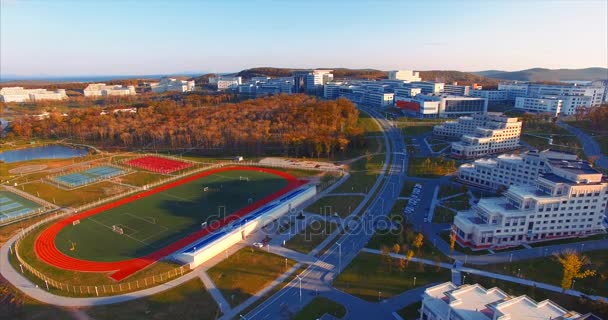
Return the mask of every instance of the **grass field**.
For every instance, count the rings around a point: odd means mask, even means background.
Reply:
[[[315,202],[305,209],[305,211],[314,213],[318,214],[329,215],[333,215],[336,213],[343,218],[351,214],[363,199],[363,196],[333,196],[329,195],[322,198]]]
[[[143,186],[149,184],[168,178],[168,176],[156,173],[149,172],[143,171],[135,171],[128,174],[116,179],[122,183],[123,183],[135,186]]]
[[[351,176],[341,185],[332,192],[336,193],[349,193],[353,192],[360,193],[367,193],[372,187],[381,171],[385,158],[385,154],[379,154],[371,156],[365,157],[350,164],[350,172]]]
[[[212,280],[231,306],[236,306],[249,298],[268,285],[275,279],[285,272],[295,264],[295,262],[280,256],[258,249],[251,247],[247,247],[238,251],[208,270],[208,274]]]
[[[113,183],[108,181],[102,181],[97,183],[72,190],[65,190],[43,182],[34,182],[22,185],[20,189],[33,195],[60,206],[71,207],[75,207],[96,201],[111,196],[131,190],[131,188]]]
[[[416,302],[402,309],[397,312],[404,320],[415,320],[419,319],[419,315],[420,316],[418,311],[421,307],[421,303],[420,302]]]
[[[441,157],[435,158],[418,158],[410,157],[408,161],[408,175],[414,177],[438,178],[457,171],[457,163],[453,160],[445,159]]]
[[[549,257],[522,261],[516,261],[509,263],[478,266],[482,269],[498,273],[513,275],[517,274],[519,269],[521,275],[527,279],[548,283],[559,286],[562,278],[562,267],[551,255],[549,251]],[[608,261],[608,250],[601,250],[583,253],[591,259],[591,269],[596,270],[597,275],[592,277],[576,280],[575,289],[591,294],[603,295],[604,296],[608,295],[608,266],[606,262]]]
[[[330,314],[330,315],[339,319],[343,318],[346,314],[346,310],[344,306],[329,299],[322,297],[316,297],[294,316],[293,320],[303,320],[318,319],[325,314]]]
[[[449,281],[450,277],[450,271],[444,268],[439,269],[433,266],[424,266],[421,264],[411,262],[402,273],[398,267],[399,261],[396,259],[390,259],[390,266],[382,256],[369,253],[360,253],[340,275],[334,280],[333,285],[338,289],[361,298],[368,301],[376,301],[386,299],[413,288],[433,283],[438,283]],[[416,282],[414,286],[414,277],[416,277]]]
[[[315,248],[333,232],[338,228],[338,224],[331,222],[327,222],[323,220],[314,220],[301,232],[295,235],[287,241],[285,247],[302,253],[307,254]]]
[[[143,198],[138,200],[83,219],[75,226],[67,226],[60,231],[55,239],[55,244],[59,250],[69,256],[81,259],[96,261],[118,261],[145,255],[162,247],[199,229],[202,222],[209,222],[218,218],[219,207],[224,206],[227,215],[248,205],[250,199],[256,201],[286,186],[287,182],[284,178],[268,173],[255,171],[235,170],[210,175]],[[123,229],[123,235],[113,231],[114,225]],[[248,177],[250,181],[241,181],[240,176]],[[71,251],[72,243],[75,243],[75,250]],[[203,191],[203,187],[209,187],[208,191]]]
[[[86,313],[93,319],[132,320],[145,320],[168,319],[191,320],[197,319],[204,320],[216,319],[221,314],[217,305],[210,294],[199,279],[195,278],[178,286],[163,292],[144,298],[122,303],[103,306],[98,306],[86,309]]]

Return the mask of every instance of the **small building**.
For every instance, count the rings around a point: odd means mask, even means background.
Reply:
[[[94,97],[117,96],[121,96],[136,95],[135,86],[110,85],[106,85],[105,83],[93,83],[95,84],[90,84],[85,88],[83,92],[85,97]]]

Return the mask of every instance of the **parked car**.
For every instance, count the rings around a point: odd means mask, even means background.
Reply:
[[[258,248],[262,248],[264,245],[262,243],[258,242],[254,242],[253,245],[254,247]]]

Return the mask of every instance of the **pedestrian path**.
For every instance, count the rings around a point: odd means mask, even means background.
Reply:
[[[226,301],[224,296],[221,294],[220,290],[216,287],[214,282],[211,280],[206,271],[201,269],[202,270],[197,271],[199,277],[211,295],[218,305],[221,312],[224,313],[229,312],[231,309],[230,304]]]

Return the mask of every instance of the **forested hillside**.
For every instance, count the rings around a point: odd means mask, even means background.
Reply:
[[[166,101],[152,102],[147,107],[139,107],[136,114],[124,113],[100,115],[100,108],[86,108],[74,110],[63,116],[59,113],[53,113],[50,118],[38,121],[25,117],[13,121],[11,134],[20,138],[42,138],[71,139],[100,146],[134,149],[145,147],[149,149],[173,149],[190,148],[206,153],[222,153],[242,152],[259,155],[271,153],[288,154],[296,156],[332,156],[336,152],[344,151],[354,144],[362,143],[362,129],[357,126],[358,111],[350,101],[343,99],[332,101],[323,101],[304,95],[282,95],[210,107],[197,107],[190,105],[179,107]]]

